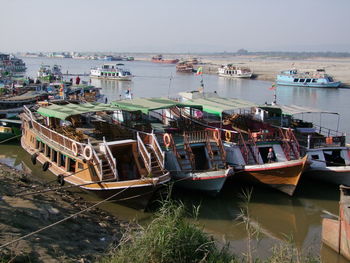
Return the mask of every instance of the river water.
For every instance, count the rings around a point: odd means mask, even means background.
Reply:
[[[218,197],[207,196],[197,193],[176,192],[174,197],[184,202],[190,210],[193,205],[200,206],[198,221],[205,231],[211,234],[222,244],[230,241],[230,247],[233,252],[241,252],[247,249],[247,235],[244,225],[235,220],[246,203],[240,197],[244,189],[253,188],[252,198],[248,206],[251,217],[260,230],[261,236],[256,254],[262,257],[268,256],[272,245],[291,238],[299,250],[309,252],[315,255],[321,254],[323,262],[348,262],[326,247],[321,247],[321,222],[324,211],[338,215],[339,190],[337,186],[323,183],[310,181],[304,178],[298,187],[293,198],[268,188],[243,185],[238,182],[226,185]],[[174,65],[162,65],[144,61],[123,62],[135,77],[131,82],[92,80],[91,84],[101,87],[109,102],[116,99],[124,98],[125,91],[130,89],[134,97],[144,97],[175,96],[178,92],[199,89],[201,77],[193,74],[182,74],[176,73]],[[293,104],[321,109],[340,113],[339,129],[350,133],[350,124],[347,120],[348,101],[350,97],[350,90],[342,89],[326,89],[295,87],[278,87],[276,91],[278,103],[283,104]],[[204,91],[216,91],[220,96],[240,98],[262,104],[273,100],[274,91],[269,90],[272,82],[256,80],[229,80],[213,75],[203,75]],[[27,75],[34,78],[41,63],[51,65],[58,64],[62,66],[62,72],[66,72],[78,74],[88,73],[91,67],[100,65],[104,62],[89,60],[57,59],[44,58],[22,58],[28,67]],[[28,154],[17,144],[0,145],[0,157],[1,161],[18,168],[30,169],[34,175],[48,181],[55,177],[48,172],[42,172],[39,168],[32,165]],[[147,224],[151,218],[152,214],[138,211],[112,203],[107,203],[101,207],[121,218],[131,220],[135,219],[142,224]],[[338,120],[335,115],[322,115],[321,123],[336,129]],[[95,196],[80,193],[89,201],[94,202],[98,200]],[[320,122],[320,114],[312,116],[308,119]],[[89,81],[89,77],[80,75],[82,80]]]

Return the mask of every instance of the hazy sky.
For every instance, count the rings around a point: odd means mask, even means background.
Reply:
[[[276,50],[283,51],[350,51],[350,0],[212,0],[100,0],[0,0],[0,52],[27,51],[105,51],[128,52],[207,52],[234,51],[240,48],[256,51]]]

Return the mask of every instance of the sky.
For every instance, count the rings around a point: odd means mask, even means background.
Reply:
[[[241,48],[251,51],[325,51],[350,52],[350,0],[201,0],[98,0],[0,0],[0,52],[98,51],[129,52],[186,52],[190,53],[203,52],[234,52]]]

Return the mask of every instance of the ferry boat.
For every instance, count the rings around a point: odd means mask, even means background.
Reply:
[[[142,131],[153,132],[157,136],[159,145],[165,152],[165,168],[170,171],[175,186],[190,190],[197,190],[212,195],[217,195],[221,190],[228,177],[232,176],[232,170],[226,168],[225,153],[221,139],[217,136],[217,131],[200,127],[197,130],[194,126],[190,129],[191,123],[186,119],[182,118],[178,118],[170,113],[170,109],[176,107],[184,107],[195,108],[195,106],[163,98],[139,98],[131,100],[125,100],[112,102],[113,105],[121,109],[115,116],[115,121],[136,130]]]
[[[325,73],[325,69],[318,69],[314,71],[299,71],[296,69],[292,69],[290,70],[286,70],[277,75],[276,80],[276,84],[279,85],[293,86],[312,87],[336,88],[341,85],[341,81],[335,81],[333,77]]]
[[[164,155],[156,141],[155,135],[145,133],[142,140],[139,135],[124,130],[121,126],[111,123],[111,113],[117,108],[108,104],[90,103],[80,104],[50,105],[45,107],[41,107],[36,110],[29,110],[26,106],[21,118],[23,123],[21,145],[31,156],[33,164],[40,162],[44,171],[49,170],[58,177],[59,181],[62,185],[66,182],[106,198],[116,194],[115,199],[128,205],[139,208],[145,208],[155,192],[170,180],[169,172],[164,168]]]
[[[152,62],[157,63],[171,64],[175,64],[179,62],[179,59],[164,59],[162,55],[161,54],[153,57],[152,58]]]
[[[60,65],[54,65],[51,69],[51,66],[42,64],[39,69],[37,75],[38,79],[39,79],[44,82],[49,82],[49,83],[53,81],[62,80],[62,76],[61,67]]]
[[[90,72],[90,78],[107,79],[116,80],[131,81],[132,77],[133,77],[130,71],[126,69],[124,69],[118,66],[122,66],[124,64],[103,64],[102,67],[98,68],[92,68]]]
[[[339,254],[343,256],[348,260],[350,260],[350,187],[340,186],[339,216],[334,215],[334,218],[323,218],[322,223],[322,242],[332,249]]]
[[[177,72],[188,73],[193,73],[193,64],[189,62],[185,61],[181,61],[183,62],[178,62],[176,65],[176,70]]]
[[[253,73],[249,68],[245,67],[241,67],[232,65],[233,64],[229,64],[225,66],[223,64],[222,66],[218,68],[218,72],[219,76],[230,78],[251,78]]]
[[[256,105],[250,102],[238,99],[221,98],[215,93],[187,92],[182,92],[180,95],[184,103],[203,106],[203,112],[195,112],[191,114],[182,111],[181,115],[186,117],[192,121],[204,126],[214,128],[219,130],[219,137],[223,139],[223,143],[226,151],[226,161],[230,165],[239,173],[236,175],[250,182],[256,182],[273,188],[292,196],[299,182],[302,173],[306,166],[307,157],[300,157],[299,149],[299,145],[292,132],[271,126],[267,123],[254,119],[251,111]],[[269,152],[273,152],[272,159],[269,159]]]
[[[7,73],[14,77],[23,77],[25,74],[26,68],[25,64],[22,59],[17,58],[14,56],[6,54],[0,53],[0,71],[6,72]]]
[[[317,114],[317,116],[323,114],[334,115],[338,116],[338,124],[339,122],[339,113],[332,112],[293,105],[263,105],[259,107],[261,111],[266,111],[265,121],[269,121],[275,125],[281,126],[285,129],[292,129],[300,145],[300,149],[301,155],[307,155],[310,166],[305,170],[305,175],[315,179],[339,185],[341,184],[350,186],[350,148],[346,144],[346,138],[345,133],[296,118],[293,116],[303,114],[304,117],[307,114]]]

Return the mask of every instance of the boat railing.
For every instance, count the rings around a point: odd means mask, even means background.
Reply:
[[[300,145],[292,129],[288,128],[289,129],[282,128],[285,130],[287,141],[288,139],[291,145],[291,148],[296,159],[299,159],[300,157]]]
[[[158,162],[161,168],[164,169],[165,155],[164,151],[162,151],[162,150],[155,135],[152,130],[152,132],[153,133],[149,134],[150,138],[150,144],[152,147],[154,151]]]
[[[65,136],[58,133],[57,132],[50,129],[39,123],[33,119],[31,119],[31,120],[33,127],[34,131],[35,130],[43,136],[52,141],[56,143],[62,147],[66,150],[70,151],[73,154],[75,154],[75,150],[73,150],[73,145],[76,145],[76,153],[82,155],[86,144],[78,142]]]
[[[189,144],[194,143],[205,143],[207,139],[207,131],[205,130],[201,131],[199,131],[185,132],[186,136],[186,138]]]
[[[287,160],[289,161],[291,159],[290,156],[291,149],[288,143],[288,139],[287,139],[285,134],[282,128],[278,128],[279,133],[282,138],[281,143],[282,141],[282,149],[285,155]]]
[[[251,131],[249,129],[248,131],[248,139],[249,137],[248,141],[250,145],[247,147],[251,146],[252,155],[255,163],[259,163],[259,150],[256,144],[255,138],[253,136]]]
[[[114,157],[113,156],[111,151],[105,139],[105,137],[103,137],[103,145],[105,148],[106,158],[112,171],[114,178],[115,179],[119,180],[119,178],[117,168],[116,158]]]
[[[247,165],[249,161],[249,150],[245,142],[245,140],[241,132],[239,132],[239,140],[238,144],[240,148],[241,152],[246,163]]]
[[[150,154],[147,150],[139,134],[139,132],[137,132],[137,141],[139,153],[141,156],[145,164],[146,170],[147,168],[148,173],[151,173],[151,158]]]
[[[195,169],[195,158],[193,153],[192,150],[191,145],[190,147],[189,135],[186,131],[183,136],[184,138],[184,149],[190,162],[192,169]]]
[[[97,167],[98,168],[94,170],[97,171],[97,174],[99,178],[99,180],[103,180],[103,176],[102,161],[98,156],[95,150],[91,144],[89,139],[87,144],[90,148],[92,152],[92,159],[95,164]]]
[[[327,137],[320,135],[311,134],[308,134],[304,135],[298,135],[298,139],[301,146],[309,149],[327,147],[333,147],[337,146],[344,147],[346,142],[346,137],[344,136],[331,136]]]
[[[206,128],[207,136],[207,144],[210,144],[210,141],[215,141],[216,144],[220,152],[221,158],[223,162],[226,162],[226,152],[223,145],[222,140],[222,134],[223,130],[210,128]],[[211,147],[210,145],[210,149],[211,151]]]
[[[345,134],[341,132],[331,129],[317,125],[313,125],[315,129],[318,133],[327,137],[339,137],[344,136],[345,138]]]

